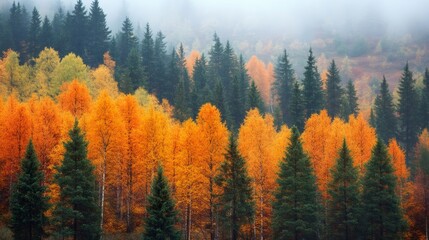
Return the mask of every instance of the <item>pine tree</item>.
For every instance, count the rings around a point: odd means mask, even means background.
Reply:
[[[375,102],[375,123],[377,134],[384,142],[388,142],[392,138],[396,137],[396,128],[397,123],[395,113],[395,108],[393,103],[393,99],[390,93],[388,83],[383,75],[383,80],[380,87],[380,92],[377,96]]]
[[[177,75],[176,77],[179,81],[175,89],[175,97],[174,101],[175,109],[175,116],[179,119],[183,121],[190,117],[192,112],[191,109],[190,99],[191,89],[191,85],[188,73],[186,66],[186,59],[184,54],[183,45],[181,44],[179,48],[179,51],[177,55]]]
[[[341,84],[341,80],[338,68],[337,67],[334,60],[333,59],[328,70],[327,76],[326,89],[326,98],[327,96],[326,107],[328,113],[332,118],[336,117],[340,115],[341,105],[341,101],[343,93],[343,90],[340,85]]]
[[[323,95],[322,82],[316,66],[316,61],[313,55],[312,49],[310,49],[306,67],[305,68],[303,83],[303,95],[304,99],[305,109],[306,118],[308,118],[314,113],[318,113],[324,106],[324,99]]]
[[[369,123],[371,127],[376,128],[376,120],[375,115],[372,107],[370,110]]]
[[[388,155],[387,150],[381,139],[379,139],[373,149],[371,158],[366,165],[366,171],[363,179],[362,208],[362,218],[361,225],[366,239],[400,239],[403,229],[404,231],[405,222],[402,215],[399,204],[399,200],[395,193],[396,179],[390,158]]]
[[[213,37],[213,41],[214,43],[211,48],[209,52],[208,74],[210,81],[209,79],[210,87],[214,89],[218,81],[222,81],[221,82],[223,86],[223,81],[221,78],[222,65],[224,48],[220,41],[220,40],[216,33],[215,33]]]
[[[242,55],[239,56],[238,69],[238,74],[237,72],[238,78],[238,88],[239,94],[235,96],[236,95],[232,95],[232,97],[237,97],[239,100],[240,116],[240,125],[243,121],[246,113],[245,109],[247,102],[246,95],[247,91],[249,88],[250,77],[248,74],[245,61],[244,60]]]
[[[231,135],[229,142],[229,146],[224,160],[219,169],[219,173],[215,178],[216,184],[222,189],[219,198],[219,209],[221,221],[220,222],[223,229],[228,237],[227,239],[235,240],[244,237],[241,233],[241,227],[246,224],[250,224],[253,220],[255,212],[255,203],[252,197],[252,193],[251,180],[248,174],[245,160],[238,151],[235,138]]]
[[[328,192],[329,196],[328,203],[328,218],[329,234],[331,235],[331,239],[357,239],[357,231],[359,216],[359,194],[358,173],[357,169],[353,166],[353,160],[351,156],[345,140],[344,141],[335,165],[332,169],[332,179],[328,186]]]
[[[40,42],[41,26],[41,18],[39,13],[36,7],[34,7],[32,13],[31,23],[30,26],[28,39],[29,49],[29,57],[32,58],[36,56],[41,51],[42,47]]]
[[[142,42],[142,63],[147,76],[148,84],[148,90],[149,92],[153,92],[155,83],[154,82],[157,76],[155,75],[154,70],[154,41],[152,35],[152,31],[148,23],[147,22],[146,26],[143,39]]]
[[[213,92],[213,97],[212,95],[213,103],[216,107],[217,107],[221,114],[223,122],[224,121],[229,122],[229,109],[228,109],[226,104],[224,92],[224,88],[221,82],[219,81],[218,81]]]
[[[166,67],[167,63],[166,44],[164,41],[165,37],[162,33],[163,32],[158,32],[155,39],[154,45],[153,74],[155,77],[156,75],[156,80],[153,80],[153,90],[160,99],[165,98],[166,98],[164,91],[166,79]]]
[[[272,222],[273,234],[273,239],[318,239],[319,217],[320,206],[317,200],[317,192],[316,179],[308,156],[304,153],[298,129],[295,126],[292,130],[292,134],[289,145],[286,150],[286,156],[280,164],[280,170],[277,181],[279,186],[275,193],[275,199],[273,203],[273,218]]]
[[[61,165],[57,168],[57,172],[54,176],[54,181],[60,187],[59,200],[53,211],[53,218],[56,228],[55,234],[59,237],[63,238],[84,239],[100,239],[100,211],[97,202],[97,192],[95,184],[96,179],[94,173],[94,167],[87,157],[87,143],[82,132],[78,126],[78,122],[76,120],[74,126],[69,132],[70,140],[64,143],[65,150],[64,157]]]
[[[341,109],[342,107],[342,117],[344,120],[348,120],[350,115],[352,115],[352,114],[356,117],[359,111],[358,100],[357,96],[356,95],[356,91],[353,82],[350,80],[347,85],[347,87],[345,95],[343,98],[342,104]]]
[[[87,64],[92,67],[96,67],[103,62],[103,54],[108,51],[109,45],[110,34],[111,32],[108,28],[106,22],[106,15],[103,10],[99,5],[99,0],[94,0],[91,4],[90,11],[89,15],[88,28],[89,33],[87,46],[88,58]]]
[[[421,129],[429,129],[429,69],[427,68],[426,67],[423,82],[423,86],[421,95],[420,114],[420,123]]]
[[[177,89],[175,88],[178,86],[179,80],[180,71],[178,61],[178,56],[176,51],[173,47],[169,60],[169,62],[167,68],[167,73],[166,78],[163,84],[160,92],[160,96],[162,96],[166,98],[169,102],[173,103],[175,99],[175,93]]]
[[[171,240],[180,239],[180,233],[176,230],[175,225],[178,221],[177,217],[177,213],[175,209],[175,204],[172,198],[170,188],[161,166],[158,166],[157,174],[153,179],[151,187],[151,191],[148,197],[148,204],[146,208],[148,217],[145,220],[145,227],[143,235],[143,240],[160,240],[169,239]]]
[[[66,37],[66,33],[65,23],[66,17],[62,8],[59,8],[57,12],[56,12],[52,21],[52,28],[53,36],[52,42],[54,49],[56,49],[60,54],[62,56],[66,55],[66,51],[65,44],[67,42]]]
[[[119,68],[119,74],[119,89],[126,93],[134,93],[138,87],[144,87],[146,83],[146,77],[142,66],[141,61],[138,50],[134,47],[130,52],[125,65]]]
[[[67,36],[69,41],[69,51],[84,59],[84,62],[87,62],[87,58],[86,54],[85,49],[87,49],[88,36],[91,34],[88,30],[88,17],[87,12],[81,0],[78,0],[74,7],[72,14],[68,16],[69,19],[66,24],[66,28],[68,32]]]
[[[48,199],[45,195],[46,187],[41,184],[44,180],[44,176],[41,171],[39,162],[36,155],[32,140],[30,140],[24,157],[21,162],[21,172],[19,175],[17,183],[14,185],[11,197],[10,208],[12,214],[11,227],[14,234],[14,239],[41,239],[44,233],[43,226],[48,222],[44,212],[48,210]]]
[[[283,116],[283,120],[286,124],[290,125],[292,124],[291,117],[291,106],[290,101],[291,103],[292,96],[294,89],[295,78],[294,74],[294,70],[292,69],[292,65],[289,61],[288,56],[285,49],[283,53],[279,58],[277,64],[275,68],[275,79],[273,85],[273,91],[279,103],[280,109]]]
[[[413,75],[409,69],[408,62],[404,69],[401,80],[399,84],[399,91],[398,89],[399,100],[398,109],[397,109],[399,117],[399,138],[404,146],[407,162],[410,160],[414,146],[417,141],[417,137],[419,129],[418,118],[418,114],[416,106],[418,106],[418,102],[417,95],[415,89]]]
[[[245,108],[248,110],[255,108],[257,108],[261,114],[265,112],[264,104],[262,100],[261,95],[259,91],[256,86],[255,82],[253,80],[249,89],[247,102],[248,104],[249,105]]]
[[[40,45],[42,48],[49,47],[53,47],[53,37],[52,26],[47,16],[46,15],[43,21],[42,28],[40,34]]]
[[[122,65],[125,64],[132,49],[137,48],[137,39],[134,34],[134,31],[133,26],[129,18],[127,17],[124,21],[122,25],[122,28],[120,34],[118,46],[118,65]]]
[[[305,121],[304,104],[303,100],[302,91],[298,82],[295,82],[293,88],[292,94],[290,102],[290,124],[297,127],[299,131],[303,131]]]
[[[12,6],[10,9],[9,19],[8,24],[9,22],[9,28],[11,32],[11,36],[13,43],[12,49],[13,49],[19,52],[21,56],[21,60],[23,63],[26,59],[27,49],[27,45],[26,41],[28,34],[29,25],[28,14],[25,9],[25,7],[21,7],[20,3],[13,2]]]

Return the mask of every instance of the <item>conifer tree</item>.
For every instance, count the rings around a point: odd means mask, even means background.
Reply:
[[[125,64],[132,49],[137,48],[137,39],[135,35],[134,36],[134,31],[133,26],[129,18],[127,17],[123,22],[121,31],[119,35],[118,52],[119,53],[118,60],[118,64],[120,65]]]
[[[255,108],[257,108],[261,114],[265,112],[263,100],[262,99],[259,90],[258,90],[254,81],[252,81],[252,82],[249,89],[247,103],[248,103],[247,110]]]
[[[383,144],[381,139],[379,139],[373,149],[371,158],[366,165],[366,171],[362,181],[363,185],[362,202],[362,219],[361,224],[365,238],[366,239],[400,239],[405,226],[405,222],[400,208],[398,196],[395,195],[396,179],[390,158],[385,145]]]
[[[298,82],[295,82],[293,88],[292,94],[290,102],[290,119],[291,123],[290,123],[293,127],[293,125],[297,127],[299,131],[303,131],[305,121],[304,104],[303,100],[302,91]]]
[[[86,9],[81,0],[78,0],[74,7],[72,14],[67,16],[68,19],[66,23],[66,29],[68,32],[67,37],[69,44],[69,51],[84,59],[86,63],[87,57],[85,51],[87,47],[88,38],[89,34],[93,34],[88,31],[88,17]]]
[[[219,174],[215,177],[215,182],[221,189],[221,194],[219,198],[219,208],[221,221],[220,222],[222,227],[229,239],[234,240],[241,238],[243,238],[242,227],[243,225],[252,223],[255,212],[255,203],[252,196],[251,180],[248,174],[245,160],[240,154],[237,148],[237,144],[235,138],[231,135],[227,152],[225,155],[225,159],[221,165],[219,170]]]
[[[46,187],[41,184],[44,180],[44,176],[41,171],[39,162],[36,155],[32,140],[30,140],[24,157],[21,162],[21,172],[19,175],[17,183],[14,185],[11,197],[10,208],[12,214],[11,227],[14,235],[14,239],[42,239],[44,232],[43,227],[48,222],[44,212],[48,209],[48,199],[45,195]]]
[[[286,156],[280,164],[280,170],[277,181],[279,186],[275,193],[275,199],[273,203],[273,218],[272,222],[273,234],[273,239],[318,239],[319,217],[320,205],[317,200],[317,192],[316,179],[308,156],[304,153],[298,129],[293,126],[290,143],[286,150]]]
[[[345,140],[344,141],[338,157],[334,166],[331,171],[332,173],[332,179],[328,186],[328,192],[329,196],[328,203],[328,218],[329,234],[332,239],[342,239],[346,240],[357,239],[357,231],[359,216],[359,196],[358,173],[357,169],[353,165],[353,160],[351,156]]]
[[[151,29],[149,23],[147,23],[145,29],[144,36],[142,42],[142,62],[144,69],[145,72],[147,76],[148,84],[148,90],[149,92],[153,92],[155,83],[154,82],[157,76],[155,75],[154,70],[154,42]]]
[[[312,49],[310,49],[308,58],[307,63],[305,67],[303,83],[303,93],[305,108],[305,115],[307,119],[314,113],[318,113],[324,106],[324,99],[323,95],[322,82],[316,65],[316,61],[313,55]]]
[[[65,23],[66,17],[62,8],[60,7],[56,13],[55,14],[52,21],[52,28],[53,36],[52,42],[54,49],[55,49],[59,52],[61,56],[65,56],[67,53],[64,45],[67,42],[66,37],[66,32]]]
[[[390,93],[388,83],[383,75],[383,80],[380,87],[380,92],[377,96],[375,102],[375,123],[377,134],[384,142],[388,142],[392,138],[396,137],[396,127],[397,127],[394,104],[393,103],[393,99]]]
[[[156,75],[156,79],[152,81],[153,89],[153,90],[160,99],[165,98],[166,98],[164,91],[166,79],[167,56],[166,51],[166,44],[164,41],[165,37],[162,32],[158,32],[155,38],[154,44],[153,69],[153,73],[155,77]]]
[[[157,172],[157,173],[152,182],[151,191],[148,197],[148,204],[146,208],[148,217],[145,220],[145,226],[143,236],[143,240],[160,240],[169,239],[171,240],[180,239],[180,233],[176,229],[175,225],[178,221],[177,217],[177,213],[175,209],[175,204],[172,198],[170,188],[161,166],[159,166]]]
[[[397,111],[399,116],[399,138],[403,146],[404,146],[407,162],[410,160],[414,146],[417,141],[417,137],[419,129],[418,118],[418,114],[417,110],[418,102],[417,96],[415,88],[415,80],[413,79],[413,75],[409,68],[408,61],[402,75],[399,85],[398,93],[399,97],[399,102]]]
[[[48,47],[53,47],[53,37],[52,26],[48,17],[46,16],[45,15],[42,26],[40,34],[40,46],[43,48]]]
[[[292,96],[294,89],[295,78],[294,74],[294,70],[292,69],[292,65],[289,61],[287,53],[285,49],[283,53],[279,58],[277,64],[275,68],[275,79],[273,85],[273,91],[279,103],[280,109],[282,113],[283,121],[289,125],[293,124],[291,120],[291,102]]]
[[[427,68],[426,67],[423,82],[423,86],[421,95],[420,114],[420,123],[421,129],[429,129],[429,69]]]
[[[333,59],[328,70],[327,76],[326,89],[326,95],[327,99],[326,104],[326,108],[328,113],[332,118],[336,117],[340,115],[341,105],[341,101],[343,93],[343,90],[340,85],[341,84],[341,80],[338,68],[337,67],[334,60]]]
[[[372,107],[370,110],[369,123],[371,127],[376,128],[376,118]]]
[[[88,58],[87,64],[92,67],[96,67],[103,62],[103,54],[108,51],[109,45],[110,34],[111,32],[108,28],[106,22],[106,15],[103,10],[99,5],[99,0],[94,0],[91,4],[88,23],[88,29],[89,33],[87,46]]]
[[[41,51],[42,47],[40,42],[41,26],[41,18],[39,13],[36,7],[34,7],[32,13],[31,22],[29,30],[28,42],[29,46],[29,51],[30,56],[28,57],[32,58],[36,56]]]
[[[132,93],[139,87],[145,86],[146,81],[146,77],[143,68],[141,64],[141,59],[137,49],[133,48],[130,52],[125,65],[120,68],[118,72],[120,77],[119,78],[119,89],[126,93]]]
[[[358,100],[357,96],[356,95],[356,91],[353,83],[350,79],[349,81],[346,89],[345,96],[343,97],[341,109],[342,107],[342,117],[344,120],[348,120],[349,116],[353,114],[356,117],[359,111]]]
[[[100,239],[100,210],[97,201],[97,191],[95,183],[94,167],[87,157],[87,141],[85,140],[76,120],[73,127],[69,132],[70,140],[64,143],[65,151],[63,160],[61,165],[57,168],[57,172],[54,176],[54,181],[60,187],[59,200],[53,211],[53,218],[56,229],[55,235],[62,238],[85,239]]]

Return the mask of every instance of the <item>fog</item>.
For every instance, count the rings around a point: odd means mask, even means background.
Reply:
[[[268,44],[272,45],[268,51],[274,52],[295,42],[311,45],[313,41],[319,38],[329,38],[334,36],[351,37],[367,37],[400,36],[406,34],[420,34],[429,32],[429,0],[423,0],[317,0],[207,0],[100,0],[100,4],[107,15],[107,22],[113,32],[117,32],[126,16],[132,20],[136,33],[141,35],[146,22],[150,24],[154,32],[161,31],[166,35],[169,44],[176,45],[180,42],[184,43],[188,51],[192,48],[205,52],[210,46],[213,33],[218,33],[222,40],[230,39],[238,50],[261,47]],[[23,0],[19,2],[29,7],[36,6],[43,15],[52,16],[59,6],[71,11],[76,1],[56,0]],[[0,0],[0,6],[3,10],[11,5],[12,0]],[[88,11],[92,0],[83,0]]]

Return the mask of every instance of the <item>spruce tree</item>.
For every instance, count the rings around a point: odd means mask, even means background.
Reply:
[[[143,68],[141,64],[141,59],[138,50],[134,47],[130,52],[125,65],[121,67],[118,72],[120,76],[119,88],[122,92],[129,93],[134,93],[137,88],[141,87],[145,87],[146,81],[146,77]]]
[[[149,23],[147,23],[146,26],[143,39],[142,42],[142,63],[147,76],[148,84],[148,91],[152,93],[155,89],[155,82],[154,82],[157,77],[154,72],[154,41],[152,35],[152,31],[150,27]]]
[[[36,56],[41,51],[42,47],[40,42],[41,26],[41,18],[39,13],[36,7],[34,7],[32,13],[31,24],[30,24],[28,40],[29,48],[29,57],[32,58]]]
[[[117,59],[118,61],[118,65],[122,65],[125,64],[132,49],[137,48],[137,39],[135,35],[134,36],[134,31],[133,26],[129,18],[127,17],[123,22],[121,31],[119,35],[118,51],[119,55]]]
[[[302,91],[298,82],[295,82],[293,88],[290,104],[290,119],[291,123],[290,123],[293,127],[293,125],[297,127],[299,131],[302,131],[304,127],[305,121],[304,104],[303,100]]]
[[[40,45],[42,48],[49,47],[53,47],[53,37],[52,26],[47,16],[46,15],[43,21],[42,28],[40,34]]]
[[[100,210],[97,201],[97,191],[95,183],[94,167],[87,157],[87,142],[84,138],[84,136],[80,129],[76,120],[73,127],[69,132],[70,140],[64,143],[65,151],[63,160],[61,165],[57,168],[57,172],[54,176],[54,181],[60,188],[59,197],[59,201],[56,205],[53,211],[53,218],[56,229],[55,235],[62,238],[85,239],[99,239],[101,230],[100,227]]]
[[[48,200],[45,195],[46,187],[41,184],[44,180],[44,176],[40,168],[40,164],[36,155],[32,140],[30,140],[27,146],[26,153],[21,162],[21,172],[16,183],[13,187],[10,203],[10,209],[12,214],[11,223],[11,227],[14,235],[14,239],[42,239],[43,233],[44,235],[43,226],[48,222],[44,212],[48,209]]]
[[[87,49],[88,37],[91,34],[88,30],[88,17],[86,9],[81,0],[78,0],[74,7],[72,14],[68,16],[69,19],[66,24],[66,28],[68,32],[67,36],[69,44],[69,51],[74,53],[84,59],[84,62],[87,62],[87,58],[85,50]]]
[[[392,138],[396,137],[396,131],[397,123],[395,113],[395,108],[393,102],[393,98],[390,93],[388,83],[383,75],[383,80],[380,87],[380,93],[377,95],[374,108],[375,108],[375,123],[377,134],[384,142],[388,142]]]
[[[370,110],[369,123],[371,127],[376,128],[376,118],[372,107]]]
[[[426,67],[423,82],[423,86],[421,95],[420,114],[420,123],[421,129],[429,129],[429,69],[427,68]]]
[[[348,120],[350,115],[358,116],[357,115],[359,111],[358,100],[358,99],[356,95],[356,91],[353,83],[350,79],[349,81],[346,90],[345,95],[343,98],[342,105],[341,107],[342,111],[341,115],[344,120]]]
[[[303,93],[305,108],[305,115],[307,119],[314,113],[318,113],[324,106],[324,95],[322,87],[322,82],[316,65],[316,61],[313,55],[312,49],[310,49],[308,58],[307,63],[305,67],[303,83]]]
[[[89,30],[87,47],[88,59],[87,64],[92,67],[97,67],[98,65],[103,63],[103,54],[108,51],[109,45],[110,34],[111,32],[108,28],[106,22],[106,15],[103,10],[99,5],[99,0],[94,0],[91,4],[88,23],[88,32]]]
[[[65,23],[66,17],[62,8],[59,8],[57,12],[56,12],[52,21],[52,28],[53,36],[52,42],[54,49],[56,49],[60,54],[62,56],[66,55],[65,43],[67,42],[66,37],[66,32]]]
[[[381,139],[378,140],[372,151],[372,155],[366,166],[366,171],[362,181],[363,185],[362,202],[362,218],[361,225],[365,239],[400,239],[405,226],[405,222],[400,208],[398,196],[395,195],[396,179],[393,167],[385,145],[383,143]]]
[[[177,213],[175,209],[175,204],[172,198],[170,188],[161,166],[159,166],[157,172],[157,173],[152,182],[151,191],[148,197],[148,203],[146,210],[148,216],[145,220],[145,226],[143,236],[143,240],[160,240],[169,239],[171,240],[180,239],[180,233],[176,229],[175,225],[178,221],[177,217]]]
[[[247,102],[248,104],[249,105],[245,108],[248,110],[250,109],[257,108],[261,114],[265,112],[263,100],[262,99],[259,90],[258,90],[254,81],[252,81],[249,89]]]
[[[153,71],[153,75],[156,76],[156,80],[152,80],[153,90],[160,99],[165,98],[166,98],[164,90],[165,89],[166,75],[167,60],[166,47],[166,43],[164,42],[165,36],[161,33],[163,32],[158,32],[155,38],[154,44]]]
[[[317,200],[317,191],[316,180],[309,157],[305,154],[302,145],[299,132],[297,128],[293,126],[290,143],[286,150],[286,156],[280,164],[280,171],[277,180],[279,186],[275,192],[275,199],[273,203],[273,218],[272,222],[273,234],[273,239],[318,239],[319,221],[319,216],[320,206]]]
[[[279,58],[276,65],[275,70],[275,79],[273,85],[273,91],[279,103],[280,109],[282,113],[283,121],[289,125],[293,124],[291,120],[291,106],[290,101],[291,103],[292,96],[294,89],[295,78],[294,74],[294,70],[292,69],[292,65],[289,61],[287,53],[285,49],[283,53]]]
[[[255,203],[252,196],[252,192],[251,179],[248,174],[245,159],[240,155],[235,138],[231,135],[228,148],[225,158],[220,167],[219,172],[215,179],[216,184],[221,188],[221,193],[219,197],[219,213],[221,226],[228,239],[235,240],[243,237],[242,228],[243,225],[252,223],[255,212]]]
[[[334,60],[333,59],[329,67],[327,75],[326,90],[326,108],[328,113],[332,118],[336,117],[340,115],[341,105],[341,101],[343,93],[343,89],[341,87],[341,80],[338,68],[337,67]]]
[[[410,161],[412,153],[414,146],[417,141],[417,137],[419,130],[417,106],[418,106],[418,102],[417,95],[415,89],[415,80],[413,79],[413,75],[409,68],[408,61],[403,72],[398,91],[399,99],[398,109],[397,109],[399,117],[399,138],[403,146],[404,146],[407,162]]]
[[[353,166],[353,160],[351,156],[345,140],[344,141],[336,162],[331,171],[332,175],[332,179],[328,185],[328,192],[329,196],[327,205],[329,233],[332,239],[342,239],[346,240],[357,239],[357,231],[359,216],[359,194],[358,173],[357,169]]]
[[[173,48],[169,58],[169,62],[167,66],[167,71],[166,78],[164,82],[160,91],[160,96],[165,96],[165,97],[169,102],[174,103],[175,93],[177,89],[176,88],[178,85],[179,81],[180,69],[179,70],[178,56],[176,50]]]

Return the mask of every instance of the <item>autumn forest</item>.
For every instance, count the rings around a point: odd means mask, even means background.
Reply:
[[[4,53],[0,59],[0,239],[299,239],[428,239],[429,206],[429,69],[421,73],[412,72],[413,66],[405,58],[396,89],[391,87],[383,75],[367,111],[362,111],[355,81],[343,78],[342,70],[333,58],[326,69],[319,69],[315,49],[308,48],[305,67],[296,71],[286,48],[282,50],[274,65],[265,66],[256,56],[248,59],[235,51],[233,45],[214,32],[209,52],[192,51],[186,54],[182,43],[170,48],[162,32],[154,33],[147,23],[142,38],[136,37],[132,20],[124,16],[121,30],[114,34],[106,25],[106,15],[97,0],[86,6],[78,0],[72,10],[59,9],[52,18],[41,16],[36,7],[30,9],[16,1],[6,10],[0,11],[0,50]],[[416,83],[416,74],[423,77]]]

